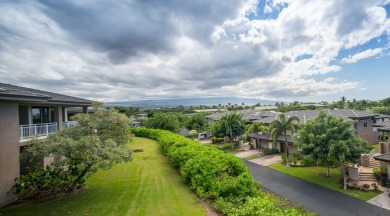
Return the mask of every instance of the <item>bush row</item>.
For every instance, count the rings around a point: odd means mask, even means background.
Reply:
[[[215,148],[206,147],[198,142],[173,133],[168,131],[153,129],[135,128],[131,131],[135,136],[153,139],[159,143],[163,153],[167,156],[173,165],[178,168],[185,181],[196,193],[199,197],[211,200],[216,210],[228,215],[255,215],[259,214],[270,215],[274,215],[278,203],[260,197],[259,189],[260,185],[255,183],[250,173],[244,163],[239,159]],[[305,212],[294,208],[284,208],[279,215],[294,214],[297,210],[301,215]]]
[[[211,140],[213,144],[219,144],[224,142],[224,138],[211,137],[213,138]]]
[[[190,188],[196,192],[199,197],[213,200],[218,198],[231,199],[236,198],[244,200],[248,197],[254,197],[258,196],[258,189],[246,166],[237,158],[231,155],[225,153],[217,149],[204,146],[195,141],[167,131],[152,129],[132,129],[134,135],[148,138],[156,140],[160,145],[163,152],[169,159],[172,164],[179,169],[186,183],[190,185]]]

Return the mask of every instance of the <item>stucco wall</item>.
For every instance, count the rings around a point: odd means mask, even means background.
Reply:
[[[366,140],[367,140],[368,144],[371,145],[375,144],[379,142],[378,137],[378,132],[374,132],[372,127],[373,121],[372,119],[367,119],[365,120],[360,120],[355,126],[355,127],[357,131],[357,135],[362,138]],[[367,122],[367,127],[364,127],[364,122]]]
[[[12,193],[8,193],[12,187],[14,183],[14,179],[19,176],[19,121],[18,104],[11,102],[0,102],[0,206],[1,206],[16,199],[16,196],[12,195]]]

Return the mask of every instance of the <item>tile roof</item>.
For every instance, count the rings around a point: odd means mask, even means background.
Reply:
[[[50,104],[74,105],[85,106],[91,106],[92,101],[76,97],[45,91],[29,88],[12,85],[8,84],[0,83],[0,100],[9,100],[23,102],[30,102]]]
[[[390,131],[390,121],[383,121],[385,122],[381,122],[379,123],[373,124],[373,127],[376,127],[378,131]]]
[[[355,120],[373,118],[377,118],[380,116],[386,118],[387,116],[369,112],[365,111],[350,109],[338,109],[336,110],[323,110],[328,114],[335,115],[333,116],[341,117],[346,120],[352,119]],[[279,114],[281,113],[270,111],[244,110],[241,110],[236,112],[243,114],[243,119],[247,119],[251,121],[256,122],[270,123],[274,120],[279,119]],[[286,117],[297,115],[300,119],[300,124],[305,123],[310,120],[316,117],[320,112],[316,110],[301,110],[297,111],[290,111],[285,113]],[[215,113],[211,114],[205,117],[213,120],[217,120],[224,115],[235,112],[229,111],[230,112]]]
[[[265,140],[271,141],[273,140],[271,135],[267,133],[255,134],[257,133],[250,133],[248,136],[252,138],[257,138]],[[285,141],[285,139],[284,135],[280,135],[277,139],[279,141]],[[293,140],[291,136],[289,135],[287,135],[287,141],[293,143]]]
[[[377,155],[373,157],[375,160],[386,161],[386,162],[390,162],[390,153],[384,153],[386,154]]]

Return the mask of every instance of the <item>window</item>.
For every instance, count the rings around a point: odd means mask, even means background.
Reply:
[[[368,127],[368,123],[366,122],[364,122],[363,125],[364,127]]]

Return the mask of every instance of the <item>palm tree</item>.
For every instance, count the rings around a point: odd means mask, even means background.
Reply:
[[[221,118],[222,121],[225,126],[226,130],[226,134],[229,135],[231,142],[233,139],[233,129],[235,126],[239,126],[243,125],[242,116],[242,114],[236,113],[230,113],[232,114],[227,114]]]
[[[249,126],[248,131],[250,133],[256,133],[256,141],[260,152],[259,140],[258,135],[259,132],[264,132],[268,130],[268,129],[264,124],[263,122],[254,122],[253,124]]]
[[[275,120],[271,122],[269,130],[272,136],[274,143],[276,143],[278,137],[282,134],[284,134],[285,140],[285,147],[287,162],[286,166],[289,166],[289,157],[288,148],[287,133],[288,129],[292,134],[294,134],[297,128],[297,124],[291,124],[294,120],[298,122],[299,124],[300,119],[296,116],[289,116],[287,119],[284,114],[280,114],[280,118],[279,120]]]

